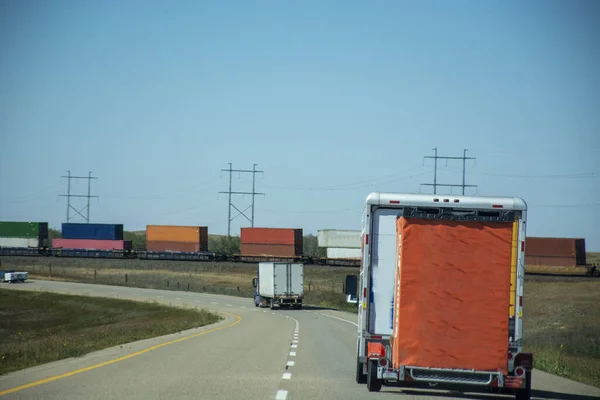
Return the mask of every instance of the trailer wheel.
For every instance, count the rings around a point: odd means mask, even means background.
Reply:
[[[363,371],[363,363],[360,362],[357,355],[356,379],[357,384],[363,384],[367,383],[367,375],[363,374],[362,369]]]
[[[382,380],[377,378],[377,371],[378,365],[376,360],[371,360],[368,365],[367,378],[367,387],[368,391],[373,392],[379,392],[382,387]],[[521,398],[517,400],[522,400]]]
[[[531,398],[531,372],[530,370],[526,372],[525,376],[526,380],[526,387],[523,389],[517,389],[516,391],[515,400],[530,400]]]

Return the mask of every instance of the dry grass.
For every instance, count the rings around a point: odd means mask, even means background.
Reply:
[[[159,336],[209,324],[219,321],[221,317],[203,310],[173,308],[161,305],[121,300],[13,290],[0,290],[0,374],[18,370],[53,361],[82,355],[93,351],[138,340]]]
[[[535,367],[551,373],[600,387],[600,313],[598,309],[600,302],[600,280],[589,278],[558,278],[553,280],[547,279],[527,279],[525,289],[524,319],[525,349],[534,353]]]
[[[596,264],[600,265],[600,252],[587,252],[586,255],[586,262],[589,264]]]
[[[31,278],[37,278],[53,280],[64,280],[102,284],[172,290],[180,290],[231,295],[246,297],[253,297],[252,280],[257,274],[257,264],[229,263],[159,261],[135,260],[67,259],[53,259],[30,257],[3,257],[4,268],[22,269],[28,271]],[[346,303],[343,288],[346,274],[358,274],[357,268],[304,266],[305,303],[318,306],[335,308],[356,312],[356,305]]]

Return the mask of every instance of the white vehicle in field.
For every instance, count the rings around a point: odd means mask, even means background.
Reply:
[[[348,299],[358,298],[358,332],[356,366],[356,382],[367,384],[368,391],[379,391],[384,382],[415,382],[477,385],[500,391],[513,390],[517,399],[530,399],[533,355],[523,352],[523,301],[525,234],[527,206],[523,199],[510,197],[482,197],[418,194],[372,193],[367,197],[362,219],[362,251],[360,276],[347,275],[346,292]]]

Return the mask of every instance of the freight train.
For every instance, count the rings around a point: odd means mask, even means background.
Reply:
[[[310,257],[303,255],[303,240],[302,229],[272,228],[241,228],[239,253],[226,253],[208,251],[208,227],[190,226],[151,225],[146,226],[146,248],[141,250],[132,248],[132,243],[123,239],[123,224],[78,224],[68,223],[62,224],[62,238],[48,240],[48,224],[44,222],[0,222],[0,256],[27,256],[124,259],[229,262],[255,263],[260,262],[299,262],[309,265],[360,267],[360,258]]]

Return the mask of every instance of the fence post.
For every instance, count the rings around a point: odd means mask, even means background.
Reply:
[[[167,287],[168,289],[169,287],[169,280],[166,281]]]
[[[190,284],[188,281],[187,287],[187,291],[190,291]]]
[[[94,269],[94,280],[96,280],[97,276],[97,271],[98,270]]]
[[[125,283],[128,283],[128,275],[126,272],[125,277]]]

